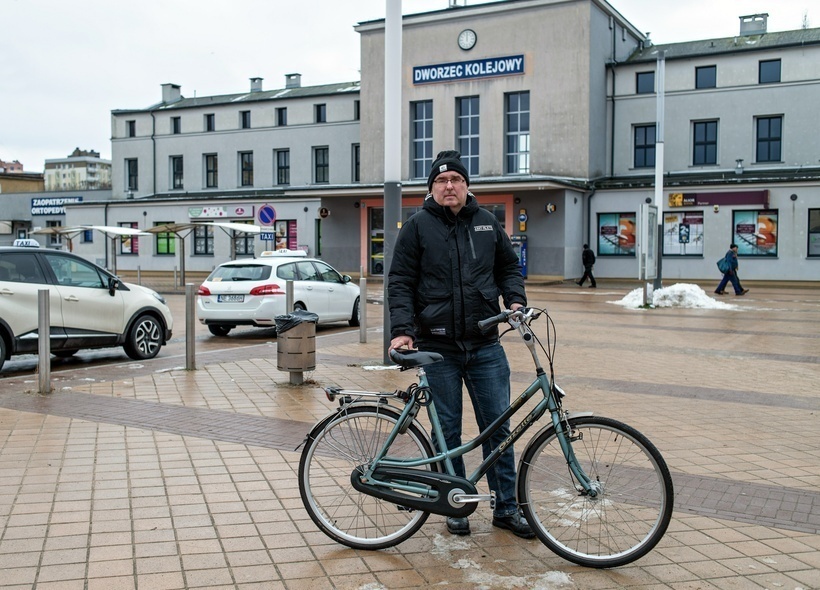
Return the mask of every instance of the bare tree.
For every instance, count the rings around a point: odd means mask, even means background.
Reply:
[[[809,29],[810,27],[810,21],[808,15],[808,10],[804,10],[802,18],[801,28],[804,29]]]

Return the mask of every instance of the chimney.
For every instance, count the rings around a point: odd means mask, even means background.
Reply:
[[[740,36],[744,36],[761,35],[767,33],[767,19],[769,15],[766,13],[758,14],[744,16],[740,16]]]
[[[258,77],[250,78],[251,84],[251,92],[261,92],[263,89],[262,84],[263,78]]]
[[[297,73],[293,73],[291,74],[286,74],[286,88],[301,88],[301,74]]]
[[[181,87],[182,86],[170,83],[166,83],[161,85],[162,89],[162,103],[169,103],[175,102],[181,99]]]

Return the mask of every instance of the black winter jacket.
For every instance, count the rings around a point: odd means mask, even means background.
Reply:
[[[498,340],[498,328],[483,332],[477,327],[477,322],[500,313],[499,294],[507,308],[514,303],[526,305],[524,283],[517,256],[507,235],[494,215],[480,206],[470,193],[465,205],[456,216],[446,207],[439,206],[431,196],[427,198],[422,209],[410,218],[400,231],[388,276],[388,301],[391,325],[391,339],[404,334],[411,336],[419,349],[444,352],[473,349]]]

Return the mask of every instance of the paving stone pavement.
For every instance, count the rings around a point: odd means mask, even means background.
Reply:
[[[317,337],[317,367],[298,387],[276,368],[275,349],[256,347],[242,360],[197,359],[198,371],[172,370],[104,380],[66,379],[47,397],[32,393],[37,379],[0,379],[0,587],[18,589],[338,588],[368,590],[400,588],[683,589],[820,589],[820,290],[756,285],[746,298],[721,299],[737,308],[632,310],[611,304],[625,295],[628,287],[586,289],[558,285],[528,287],[531,303],[548,307],[557,328],[556,378],[568,394],[565,405],[570,410],[589,410],[624,421],[644,432],[665,455],[676,485],[675,513],[667,535],[650,554],[625,568],[594,571],[565,562],[536,541],[525,541],[490,526],[490,508],[483,506],[471,517],[473,535],[455,538],[447,534],[442,517],[432,516],[416,536],[395,548],[373,552],[345,549],[319,532],[302,507],[296,479],[299,453],[295,450],[312,424],[334,408],[321,392],[323,386],[389,391],[412,383],[413,374],[382,369],[382,308],[368,306],[368,343],[360,344],[358,330]],[[513,371],[513,389],[523,389],[532,378],[531,362],[519,343],[504,338]],[[465,433],[475,433],[474,419],[467,415]]]

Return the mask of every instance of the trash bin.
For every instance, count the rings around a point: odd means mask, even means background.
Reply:
[[[315,345],[316,324],[319,315],[302,310],[294,310],[292,313],[275,317],[277,332],[277,368],[282,371],[287,371],[291,373],[291,383],[302,383],[300,376],[296,382],[293,374],[314,370],[316,362]]]

